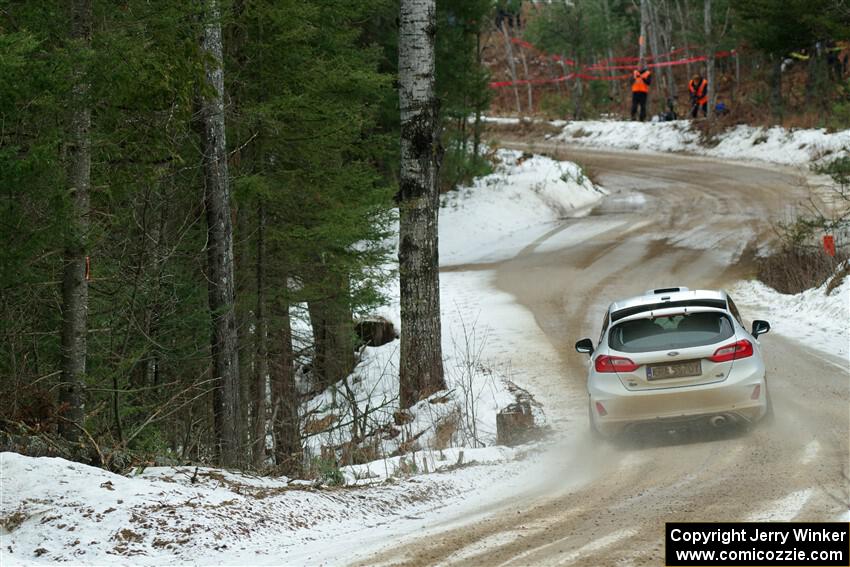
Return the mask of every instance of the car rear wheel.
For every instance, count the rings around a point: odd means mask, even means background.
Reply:
[[[768,389],[766,387],[766,401],[767,409],[765,414],[762,419],[763,423],[768,424],[772,424],[775,419],[774,414],[774,410],[772,397]]]
[[[588,404],[588,422],[591,438],[596,441],[600,441],[604,440],[604,437],[598,429],[594,421],[593,416],[593,406],[590,401]]]

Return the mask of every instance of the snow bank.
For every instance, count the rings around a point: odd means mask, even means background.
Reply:
[[[441,265],[489,262],[503,260],[516,255],[526,245],[551,228],[550,224],[566,216],[574,216],[600,200],[607,193],[588,179],[578,165],[537,155],[530,156],[517,150],[497,150],[498,166],[493,174],[476,179],[472,186],[459,188],[442,196],[440,215],[440,253]]]
[[[74,564],[123,565],[203,564],[246,565],[314,564],[350,558],[356,533],[395,518],[392,523],[403,529],[405,516],[435,521],[442,515],[444,505],[462,494],[470,496],[487,493],[497,482],[518,488],[524,484],[520,474],[529,463],[510,462],[498,467],[460,467],[457,452],[431,455],[432,469],[456,469],[451,473],[391,478],[379,485],[352,489],[328,489],[289,482],[286,478],[257,478],[214,469],[176,468],[152,468],[128,477],[57,458],[31,458],[12,453],[0,453],[0,547],[0,565],[19,565],[70,562]],[[514,461],[516,450],[507,448],[466,450],[464,463]],[[379,531],[384,538],[392,529],[385,526]]]
[[[745,307],[749,315],[767,320],[771,323],[772,332],[803,342],[810,347],[846,360],[850,351],[850,283],[850,277],[846,277],[842,284],[833,289],[831,293],[826,293],[827,284],[792,295],[780,293],[758,281],[749,281],[738,284],[732,291],[735,301]]]
[[[701,132],[691,129],[691,121],[680,120],[669,122],[598,121],[574,121],[566,125],[556,139],[570,143],[598,147],[661,152],[690,152],[713,157],[733,159],[763,161],[786,165],[804,165],[829,157],[836,157],[850,150],[850,130],[827,134],[826,129],[807,129],[789,130],[779,127],[767,128],[739,125],[719,135],[709,145],[702,145]]]

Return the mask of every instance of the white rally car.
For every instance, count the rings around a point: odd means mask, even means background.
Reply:
[[[723,291],[695,290],[678,287],[650,290],[643,295],[612,303],[605,315],[598,345],[586,338],[575,343],[576,351],[592,356],[587,381],[590,427],[594,434],[611,437],[646,426],[674,429],[698,423],[720,428],[733,423],[752,424],[773,413],[758,337],[771,329],[767,321],[755,320],[748,332],[732,299]]]

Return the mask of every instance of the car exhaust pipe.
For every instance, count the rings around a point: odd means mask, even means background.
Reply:
[[[727,424],[728,420],[727,420],[726,416],[721,415],[717,415],[710,419],[710,424],[715,428],[719,428],[723,427]]]

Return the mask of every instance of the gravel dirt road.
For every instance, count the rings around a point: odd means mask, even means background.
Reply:
[[[754,166],[675,155],[616,154],[536,142],[533,150],[581,163],[612,195],[586,217],[568,219],[510,260],[486,267],[495,271],[495,287],[512,294],[531,313],[559,357],[542,376],[547,390],[560,392],[558,409],[548,408],[561,443],[554,449],[547,478],[529,480],[535,489],[494,502],[473,517],[447,519],[444,525],[429,526],[421,535],[392,543],[362,564],[419,565],[663,565],[663,538],[665,521],[834,520],[847,515],[850,424],[850,378],[847,361],[822,354],[772,333],[762,337],[770,390],[774,400],[776,420],[747,433],[731,431],[649,439],[626,445],[594,443],[587,432],[585,385],[587,357],[574,352],[573,342],[587,335],[596,340],[607,303],[657,286],[684,285],[693,288],[723,288],[752,273],[754,253],[774,237],[770,225],[808,196],[793,170],[770,166]],[[517,142],[507,145],[521,150],[530,146]],[[454,266],[451,270],[478,269],[474,266]]]

